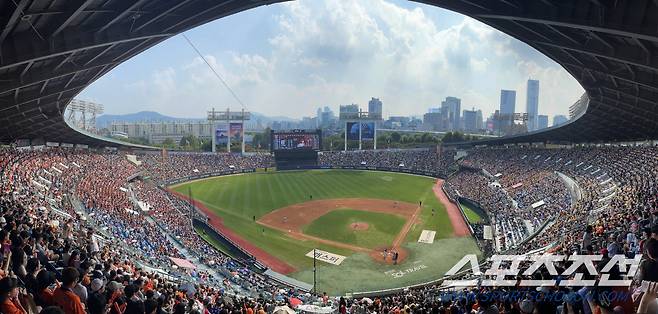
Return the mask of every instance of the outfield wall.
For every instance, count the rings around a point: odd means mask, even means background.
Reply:
[[[377,171],[394,172],[412,174],[444,179],[444,176],[437,172],[416,170],[414,169],[387,167],[361,166],[301,166],[296,168],[282,169],[279,171],[302,170],[320,170],[322,169],[327,170],[331,169],[342,170],[366,170]],[[256,169],[249,169],[233,170],[212,172],[208,173],[184,177],[174,179],[167,181],[161,185],[162,187],[184,183],[190,181],[207,178],[221,176],[248,173],[253,173],[258,170],[263,169],[267,172],[267,169],[274,169],[276,168],[260,168]]]

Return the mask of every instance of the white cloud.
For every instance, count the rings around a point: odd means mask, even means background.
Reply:
[[[487,114],[498,108],[499,89],[517,88],[517,109],[525,109],[525,82],[530,77],[541,80],[540,112],[549,114],[564,113],[583,91],[571,76],[556,64],[513,39],[467,16],[456,24],[442,30],[424,11],[436,9],[422,6],[409,10],[390,2],[379,0],[344,1],[340,0],[313,1],[303,0],[282,4],[282,13],[273,17],[276,28],[256,52],[226,51],[206,51],[206,58],[251,110],[273,115],[286,115],[296,117],[313,114],[318,106],[357,103],[364,105],[371,96],[383,99],[385,114],[418,114],[437,104],[448,95],[462,98],[462,108],[480,107]],[[152,79],[129,83],[131,89],[153,106],[164,108],[162,112],[183,116],[200,115],[189,113],[192,107],[203,113],[210,105],[222,108],[228,106],[235,108],[239,106],[198,56],[178,68],[167,66],[153,74]],[[446,12],[439,17],[455,13]]]

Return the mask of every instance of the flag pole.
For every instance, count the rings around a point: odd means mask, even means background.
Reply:
[[[316,250],[314,247],[313,252],[313,293],[316,297],[317,295],[316,276],[317,269],[316,266]]]

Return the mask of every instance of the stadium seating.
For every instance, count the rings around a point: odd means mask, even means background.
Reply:
[[[136,307],[130,296],[137,290],[142,306],[180,313],[196,311],[215,313],[249,309],[269,312],[292,296],[309,304],[317,300],[308,294],[276,283],[249,269],[248,265],[224,255],[213,248],[196,233],[190,220],[195,213],[188,204],[161,188],[160,184],[196,175],[270,167],[274,162],[269,154],[252,155],[172,153],[168,154],[142,153],[137,155],[142,165],[133,164],[122,152],[99,152],[59,148],[32,150],[0,149],[0,235],[4,260],[0,276],[0,294],[17,284],[9,277],[14,275],[30,294],[16,302],[31,312],[54,305],[68,306],[59,283],[53,286],[55,278],[67,288],[72,274],[78,279],[69,286],[89,313],[103,313],[105,306],[115,312],[126,305]],[[476,202],[487,212],[496,235],[491,252],[523,253],[537,249],[562,253],[605,251],[630,257],[647,249],[656,257],[656,245],[648,229],[658,223],[658,150],[654,147],[617,146],[559,149],[517,148],[472,150],[456,163],[454,151],[438,152],[434,149],[363,152],[324,152],[320,158],[321,166],[348,167],[370,166],[436,173],[447,177],[446,190],[451,198],[464,197]],[[439,299],[450,289],[439,284],[410,289],[372,299],[335,299],[322,301],[337,308],[344,307],[352,313],[463,311],[474,307],[486,308],[494,305],[472,296],[495,292],[499,289],[465,290],[458,300]],[[497,309],[524,306],[553,312],[565,306],[584,307],[564,302],[526,302],[515,300],[496,302]],[[657,275],[655,260],[639,270],[644,279]],[[187,259],[196,263],[196,269],[179,267],[171,258]],[[475,237],[482,237],[482,225],[474,225]],[[577,185],[571,188],[564,177],[570,178]],[[590,225],[592,231],[583,236]]]

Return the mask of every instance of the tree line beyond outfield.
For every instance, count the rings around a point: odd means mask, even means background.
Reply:
[[[377,139],[378,143],[378,149],[399,148],[412,148],[433,147],[440,143],[447,143],[474,140],[478,138],[458,132],[448,132],[443,135],[429,133],[420,131],[414,132],[378,131]],[[153,145],[172,150],[204,152],[211,152],[211,140],[200,138],[190,134],[183,136],[178,142],[171,138],[165,139],[162,143],[157,145],[151,142],[146,138],[118,138],[116,139],[135,144],[146,145]],[[270,150],[270,128],[266,128],[263,132],[244,132],[248,135],[253,139],[245,144],[245,150],[251,152]],[[344,147],[344,133],[343,131],[329,135],[323,136],[322,151],[342,150]],[[374,143],[371,141],[362,141],[362,149],[373,149]],[[354,149],[358,148],[358,141],[348,141],[348,149]],[[234,143],[230,151],[237,152],[241,150],[240,143]],[[226,151],[226,146],[218,147],[218,151]]]

